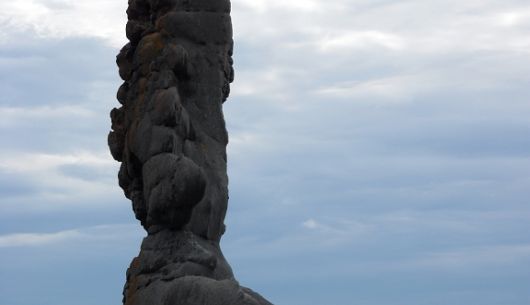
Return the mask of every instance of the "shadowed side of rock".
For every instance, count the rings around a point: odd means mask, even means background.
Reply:
[[[111,111],[112,129],[107,140],[113,157],[120,162],[119,183],[125,194],[132,202],[134,214],[148,233],[142,244],[140,254],[132,262],[127,272],[127,281],[124,291],[124,305],[264,305],[270,303],[251,290],[240,286],[234,278],[232,271],[220,249],[219,243],[225,229],[224,222],[228,199],[228,180],[226,170],[226,147],[228,140],[222,109],[223,102],[227,99],[234,74],[232,66],[233,43],[229,0],[129,0],[127,34],[130,41],[116,57],[120,75],[124,81],[118,92],[117,97],[122,106]]]

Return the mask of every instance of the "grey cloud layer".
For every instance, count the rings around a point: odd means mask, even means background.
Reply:
[[[530,255],[529,222],[530,145],[529,136],[529,26],[530,6],[524,1],[294,1],[233,0],[233,14],[236,38],[236,76],[232,96],[224,106],[230,134],[229,154],[231,202],[223,247],[241,281],[258,288],[278,304],[437,304],[442,299],[449,303],[527,305]],[[13,42],[0,44],[1,109],[0,135],[7,144],[0,152],[5,163],[0,164],[1,234],[68,231],[73,228],[126,221],[127,206],[115,184],[115,170],[109,157],[103,154],[108,123],[107,112],[114,103],[114,92],[119,83],[113,61],[118,38],[115,32],[81,26],[74,31],[58,31],[65,20],[96,8],[96,3],[64,7],[65,1],[54,1],[43,13],[61,9],[61,19],[45,18],[38,39],[27,25]],[[131,251],[116,250],[113,262],[124,265],[120,268],[101,265],[115,273],[102,285],[119,287]],[[95,276],[102,268],[95,248],[82,248]],[[0,256],[16,265],[25,264],[17,255],[27,250],[12,248]],[[9,291],[0,291],[14,304],[34,304]],[[21,24],[33,24],[31,13],[8,26],[8,33]],[[46,263],[53,266],[54,247],[42,245]],[[106,291],[96,302],[119,301],[119,296]],[[65,295],[41,304],[72,303],[73,297]],[[15,216],[35,226],[32,231],[11,218]],[[105,17],[118,28],[123,28],[123,19]],[[22,151],[34,162],[15,162]],[[23,5],[43,5],[49,2],[24,0]],[[71,280],[77,277],[65,270],[58,272]],[[72,240],[61,243],[67,247]]]

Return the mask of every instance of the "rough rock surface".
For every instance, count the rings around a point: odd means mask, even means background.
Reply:
[[[148,233],[142,244],[140,254],[132,262],[128,270],[123,302],[127,305],[271,305],[252,290],[239,285],[221,251],[219,243],[225,229],[224,221],[228,198],[226,164],[226,147],[228,138],[221,106],[229,94],[229,85],[233,80],[232,56],[233,44],[229,0],[129,0],[126,34],[130,41],[120,52],[117,58],[119,73],[124,82],[117,92],[117,99],[123,105],[111,112],[112,128],[107,140],[113,157],[120,162],[119,183],[130,200],[136,217]]]

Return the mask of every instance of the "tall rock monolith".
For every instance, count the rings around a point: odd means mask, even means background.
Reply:
[[[117,57],[120,77],[125,81],[118,91],[117,98],[122,106],[111,111],[112,128],[107,140],[113,157],[120,162],[119,183],[127,198],[131,200],[134,213],[147,232],[138,257],[134,258],[127,272],[122,302],[127,305],[271,305],[257,293],[239,285],[221,251],[219,243],[225,229],[224,221],[228,199],[228,187],[226,146],[229,140],[221,107],[227,98],[234,76],[232,56],[233,44],[229,0],[129,0],[126,34],[130,42],[124,46]]]

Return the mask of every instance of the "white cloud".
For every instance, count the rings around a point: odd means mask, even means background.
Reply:
[[[21,233],[4,235],[0,235],[0,248],[16,247],[25,246],[38,246],[52,244],[57,243],[66,242],[73,239],[79,238],[81,235],[79,231],[75,230],[70,230],[53,233]]]
[[[277,101],[285,98],[289,90],[285,81],[286,78],[291,78],[297,73],[286,68],[274,67],[258,71],[247,69],[242,69],[238,73],[238,81],[232,85],[231,98],[254,96],[262,96]]]
[[[0,122],[0,128],[9,126],[19,122],[30,122],[37,119],[55,120],[61,118],[70,118],[74,117],[80,119],[95,118],[96,114],[93,110],[82,106],[60,106],[52,107],[54,106],[42,105],[44,106],[30,107],[0,107],[0,117],[4,118]]]
[[[303,222],[302,224],[305,228],[312,229],[316,229],[321,225],[315,221],[315,220],[311,218]]]
[[[530,13],[530,9],[520,9],[518,10],[513,10],[502,12],[497,14],[494,18],[497,19],[500,25],[508,27],[515,27],[527,25],[529,24]]]
[[[111,159],[110,154],[106,152],[96,153],[88,151],[80,151],[67,154],[23,153],[16,154],[8,153],[1,154],[0,168],[5,176],[13,175],[19,177],[24,177],[24,181],[18,181],[34,188],[30,193],[18,194],[16,198],[11,198],[0,206],[4,212],[11,211],[22,211],[26,209],[39,210],[54,210],[61,207],[68,206],[89,204],[91,206],[103,205],[124,200],[122,193],[117,184],[116,174],[119,164]],[[77,169],[72,173],[66,169],[72,168]]]
[[[44,246],[60,244],[67,244],[75,242],[109,242],[122,241],[125,239],[138,239],[143,233],[140,226],[135,224],[114,224],[110,225],[103,225],[81,228],[50,233],[16,233],[0,235],[0,248],[25,247],[29,247]]]
[[[4,34],[11,31],[32,31],[42,37],[56,38],[77,37],[92,37],[101,38],[117,48],[126,42],[125,33],[125,27],[126,17],[125,12],[127,1],[111,1],[105,0],[83,1],[59,0],[50,1],[42,0],[19,0],[13,1],[1,0],[2,9],[0,13],[0,28]]]
[[[393,102],[412,97],[417,94],[428,90],[430,86],[442,85],[434,82],[429,84],[427,77],[421,77],[414,75],[400,75],[398,76],[362,81],[354,81],[336,84],[318,89],[314,92],[325,96],[344,98],[354,98],[368,102],[375,101],[371,98],[383,97],[386,102]]]
[[[234,9],[236,11],[240,9],[248,9],[253,12],[262,14],[265,13],[270,13],[276,10],[288,10],[302,12],[308,12],[315,11],[321,9],[325,5],[318,1],[314,0],[294,0],[290,1],[272,0],[241,0],[237,1],[233,1]]]
[[[40,172],[45,172],[55,170],[59,167],[65,165],[81,165],[93,167],[110,167],[116,164],[109,156],[107,152],[96,153],[88,151],[81,151],[76,153],[66,154],[55,154],[33,153],[29,153],[13,155],[1,155],[0,169],[10,172],[15,172],[30,175]]]
[[[233,17],[236,37],[236,81],[233,86],[232,98],[250,101],[255,105],[262,103],[277,104],[281,112],[307,108],[313,99],[323,108],[330,104],[339,107],[335,102],[339,99],[352,103],[377,104],[431,103],[434,95],[443,96],[457,92],[478,97],[483,92],[509,90],[529,73],[528,65],[523,65],[530,45],[530,37],[525,33],[524,20],[530,6],[514,1],[500,3],[472,1],[464,3],[455,1],[407,1],[403,2],[387,1],[372,2],[355,0],[340,0],[317,3],[311,10],[302,10],[272,2],[256,1],[234,1]],[[459,103],[465,110],[472,99],[457,100],[451,97],[448,103]],[[249,61],[246,54],[254,54],[254,61]],[[243,56],[244,65],[238,62]]]
[[[399,51],[404,49],[406,45],[403,38],[393,33],[371,30],[365,31],[349,31],[345,33],[337,35],[326,35],[319,34],[318,37],[314,43],[314,47],[320,48],[324,53],[328,52],[332,53],[343,52],[350,52],[354,49],[371,48],[380,46],[387,49]]]

